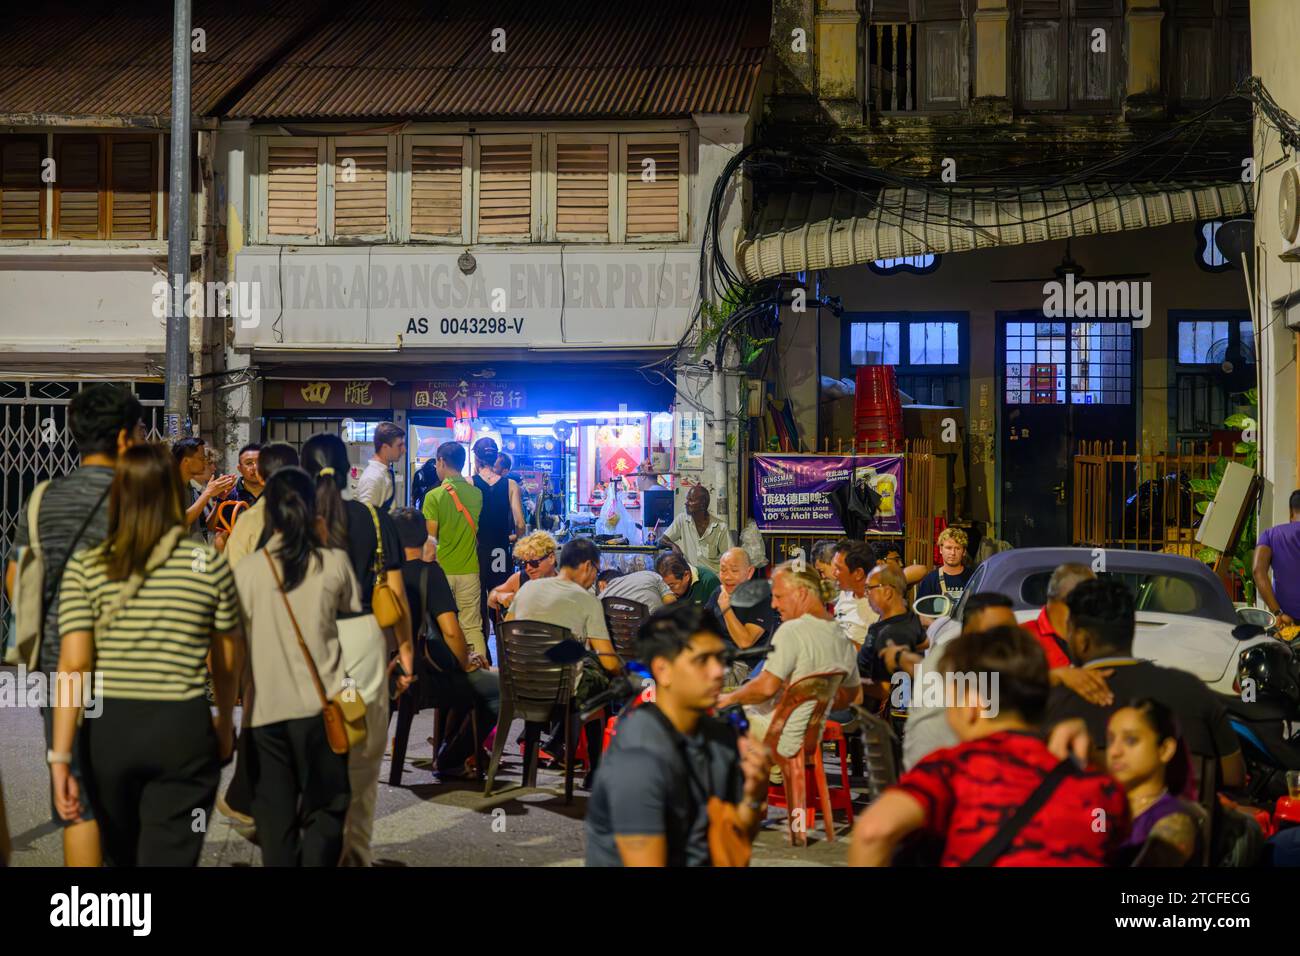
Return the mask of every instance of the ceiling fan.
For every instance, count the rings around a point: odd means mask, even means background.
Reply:
[[[1071,256],[1069,239],[1067,239],[1064,256],[1060,264],[1053,268],[1054,276],[1004,279],[995,279],[990,281],[997,283],[1021,283],[1025,282],[1042,283],[1054,281],[1064,282],[1067,276],[1072,274],[1076,280],[1083,278],[1086,270]],[[1150,277],[1149,271],[1142,273],[1130,273],[1089,276],[1091,280],[1106,281],[1121,281],[1140,280]]]

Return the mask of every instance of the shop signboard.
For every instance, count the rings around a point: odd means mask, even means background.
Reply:
[[[873,488],[881,500],[879,509],[868,529],[868,534],[897,535],[902,533],[904,508],[903,459],[899,455],[866,456],[757,455],[752,458],[752,514],[760,531],[844,534],[844,529],[830,503],[830,493],[851,481]]]
[[[490,417],[495,414],[503,415],[520,414],[526,406],[527,394],[523,387],[514,383],[491,380],[461,380],[457,381],[431,381],[416,383],[411,392],[412,410],[417,411],[445,411],[451,414],[461,411],[467,412],[473,417]]]
[[[329,380],[319,379],[286,381],[280,383],[282,400],[280,407],[287,409],[386,409],[391,408],[391,387],[387,382],[379,380]]]
[[[238,347],[277,348],[322,348],[343,344],[394,348],[562,348],[575,346],[672,347],[686,330],[698,298],[698,249],[577,248],[557,245],[544,248],[475,250],[466,261],[460,248],[251,246],[237,253],[235,272],[239,294],[258,303],[261,322],[235,321],[235,342]]]

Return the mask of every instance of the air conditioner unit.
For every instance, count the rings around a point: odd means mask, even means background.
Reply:
[[[1286,261],[1300,261],[1300,164],[1290,166],[1284,171],[1279,184],[1278,207],[1278,223],[1281,235],[1282,245],[1279,257]]]

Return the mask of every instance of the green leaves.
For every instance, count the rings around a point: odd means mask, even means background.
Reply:
[[[1196,554],[1196,558],[1206,564],[1213,564],[1219,558],[1219,552],[1214,548],[1204,547],[1197,550]]]
[[[1196,511],[1201,515],[1205,514],[1210,504],[1210,500],[1202,500],[1196,502],[1194,506]]]
[[[1208,479],[1194,479],[1190,480],[1189,485],[1192,492],[1212,498],[1217,492],[1218,482]]]
[[[1256,424],[1255,419],[1243,413],[1237,413],[1228,417],[1224,422],[1225,427],[1235,429],[1244,429],[1248,427],[1254,427]]]

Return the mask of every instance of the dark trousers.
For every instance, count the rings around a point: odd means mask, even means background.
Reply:
[[[84,768],[91,790],[91,800],[100,829],[106,864],[117,866],[194,866],[198,863],[220,776],[217,742],[209,706],[202,696],[188,701],[166,702],[105,698],[101,716],[84,721],[86,764]]]
[[[333,753],[328,744],[321,715],[251,728],[247,772],[252,791],[252,809],[265,866],[337,866],[342,852],[344,825],[351,796],[346,756]]]

